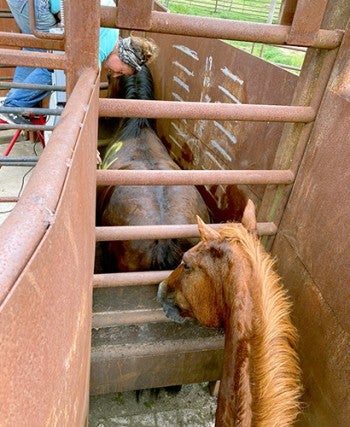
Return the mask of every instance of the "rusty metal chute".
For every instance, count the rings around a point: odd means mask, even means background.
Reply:
[[[221,371],[222,336],[190,327],[182,332],[182,341],[174,346],[176,332],[155,304],[152,286],[170,272],[149,272],[93,274],[94,241],[187,235],[196,235],[195,227],[128,227],[108,229],[94,227],[95,183],[124,185],[189,183],[206,186],[211,202],[230,215],[230,185],[237,184],[258,206],[259,231],[265,244],[278,259],[278,265],[295,306],[295,320],[300,333],[300,349],[308,406],[301,420],[302,425],[346,425],[349,415],[349,385],[345,377],[348,365],[349,319],[347,308],[349,209],[346,192],[349,151],[344,139],[349,133],[349,92],[347,88],[350,4],[341,0],[316,2],[286,0],[281,20],[285,25],[269,25],[168,14],[150,0],[119,0],[117,8],[99,7],[97,2],[78,0],[66,3],[66,32],[63,40],[0,32],[0,44],[11,48],[1,50],[2,63],[6,65],[35,65],[66,70],[69,101],[23,195],[1,229],[0,251],[1,329],[1,357],[6,373],[0,386],[1,410],[6,420],[33,420],[37,406],[42,404],[40,424],[83,425],[87,412],[91,326],[102,329],[94,331],[90,388],[93,393],[168,385],[176,383],[219,379]],[[97,43],[99,20],[102,25],[143,32],[154,38],[164,51],[153,70],[158,101],[152,101],[152,111],[147,102],[98,99]],[[186,171],[156,173],[143,171],[132,173],[95,172],[96,162],[97,116],[150,116],[158,119],[158,131],[172,155]],[[231,39],[308,47],[306,58],[299,78],[231,48],[215,39]],[[186,85],[193,88],[174,101],[173,87],[186,77],[172,61],[183,39],[187,46],[198,53],[196,73],[202,78]],[[144,322],[156,343],[126,342],[128,324],[134,324],[140,334]],[[64,54],[20,52],[12,48],[24,45],[64,51]],[[214,57],[219,45],[224,53],[214,70],[205,64],[205,51]],[[219,131],[229,135],[233,128],[239,140],[218,144]],[[209,87],[202,91],[201,83],[209,76],[222,91],[219,96]],[[220,61],[233,61],[238,79],[232,83],[229,72]],[[216,121],[214,144],[210,140],[211,131],[198,125],[207,121]],[[183,69],[194,67],[189,57],[181,57]],[[95,288],[93,323],[91,309],[92,281]],[[141,305],[139,311],[125,308],[136,301]],[[228,93],[241,102],[224,101]],[[83,9],[85,20],[77,19]],[[147,308],[141,300],[150,301]]]

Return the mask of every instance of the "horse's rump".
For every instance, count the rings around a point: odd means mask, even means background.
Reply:
[[[203,214],[209,221],[209,216],[205,205],[198,191],[192,186],[117,186],[112,189],[102,214],[101,225],[105,226],[112,225],[127,225],[131,226],[144,225],[194,224],[196,220],[196,215]],[[154,270],[171,269],[175,268],[181,260],[182,254],[197,243],[198,239],[188,238],[172,239],[164,239],[108,242],[107,247],[107,263],[106,267],[110,272],[116,269],[119,271]]]

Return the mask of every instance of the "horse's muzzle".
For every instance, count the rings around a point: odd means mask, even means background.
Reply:
[[[179,308],[176,304],[173,298],[168,295],[167,288],[168,288],[165,282],[161,282],[159,285],[157,295],[157,301],[161,304],[166,315],[169,319],[177,323],[183,323],[187,320],[181,316]]]

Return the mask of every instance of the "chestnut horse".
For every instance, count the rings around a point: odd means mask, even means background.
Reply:
[[[209,214],[206,206],[200,194],[195,186],[188,185],[182,186],[114,186],[98,188],[97,213],[98,223],[103,226],[142,225],[196,224],[196,215],[202,216],[209,222]],[[122,121],[120,130],[115,138],[108,146],[102,162],[102,169],[151,170],[157,170],[180,169],[171,158],[154,130],[154,124],[151,120],[142,118],[129,118]],[[107,271],[125,271],[173,269],[178,265],[184,252],[197,243],[199,239],[181,238],[172,239],[123,241],[108,242],[103,255],[108,264],[104,266]],[[120,97],[128,99],[154,99],[152,75],[147,67],[143,66],[141,71],[132,76],[119,78]]]
[[[216,415],[216,426],[233,426],[284,427],[293,425],[299,411],[299,401],[301,393],[300,371],[296,349],[297,332],[290,320],[291,304],[274,269],[274,261],[265,251],[256,236],[256,224],[254,206],[249,200],[241,224],[226,224],[217,232],[198,218],[198,225],[201,238],[201,242],[185,253],[181,263],[168,278],[159,285],[158,300],[162,305],[168,317],[177,322],[181,321],[185,317],[192,317],[208,327],[223,327],[225,334],[224,359],[223,373],[220,385]]]

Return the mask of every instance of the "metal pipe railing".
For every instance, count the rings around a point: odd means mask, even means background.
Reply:
[[[162,271],[144,271],[136,272],[120,273],[98,274],[94,274],[93,279],[93,286],[96,288],[100,287],[123,286],[129,286],[146,285],[157,284],[169,276],[172,271],[170,270],[164,270]]]
[[[55,91],[65,91],[65,86],[54,85],[36,84],[20,83],[10,81],[12,82],[6,83],[0,83],[0,90],[5,89],[17,88],[30,90],[34,90]]]
[[[39,39],[32,35],[28,34],[15,33],[7,32],[0,32],[0,37],[1,45],[11,47],[20,47],[37,48],[47,50],[64,50],[64,40],[55,40]]]
[[[62,113],[62,108],[51,109],[49,108],[43,108],[21,107],[9,107],[1,106],[0,108],[0,112],[21,114],[30,115],[28,114],[40,115],[38,114],[47,115],[61,115]]]
[[[136,185],[140,186],[149,185],[210,185],[251,184],[260,184],[264,185],[269,184],[290,184],[294,182],[294,174],[289,170],[97,170],[96,175],[97,185],[107,186],[108,185]]]
[[[50,69],[60,69],[65,70],[68,64],[68,60],[65,53],[56,53],[42,52],[22,50],[6,49],[0,49],[1,57],[1,63],[4,65],[16,66],[39,67]]]
[[[194,224],[184,224],[182,225],[173,225],[123,226],[104,226],[96,227],[96,241],[111,241],[134,240],[161,239],[186,238],[199,237],[198,225]],[[261,222],[257,224],[258,235],[275,235],[277,231],[275,224],[271,222]],[[210,224],[211,228],[218,229],[224,224],[217,223],[219,224]]]
[[[28,167],[34,166],[36,165],[38,161],[38,157],[34,156],[30,156],[24,157],[23,156],[19,157],[0,156],[0,166],[24,166]]]
[[[208,120],[253,121],[286,122],[308,123],[314,120],[316,113],[312,107],[297,106],[242,104],[216,103],[190,102],[135,100],[119,99],[110,99],[100,98],[99,103],[99,115],[107,117],[134,117],[157,118],[165,118],[174,119],[179,118]]]
[[[135,25],[126,29],[145,30],[150,32],[171,34],[211,38],[253,42],[258,42],[270,44],[286,44],[291,30],[291,26],[257,23],[229,20],[221,18],[215,18],[176,14],[156,11],[152,11],[148,25],[138,26],[136,16],[135,18]],[[307,46],[324,49],[333,49],[340,45],[344,32],[341,30],[321,30],[315,32],[315,39]],[[121,20],[118,20],[118,8],[103,6],[101,8],[101,26],[110,27],[126,28]]]

